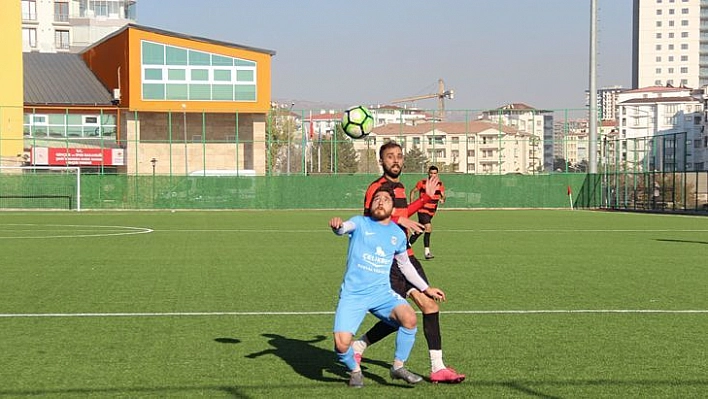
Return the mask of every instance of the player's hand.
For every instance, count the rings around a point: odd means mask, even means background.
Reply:
[[[421,233],[425,230],[425,226],[406,217],[399,217],[397,221],[397,224],[413,232],[414,233]]]
[[[423,292],[427,295],[436,301],[441,302],[442,302],[446,301],[446,297],[445,293],[441,290],[437,288],[433,287],[429,287]]]
[[[337,217],[333,217],[329,222],[329,226],[335,231],[342,227],[343,223],[343,221],[341,218]]]
[[[426,182],[425,191],[428,196],[432,197],[435,193],[439,182],[439,178],[437,174],[432,175],[434,176],[428,178]]]

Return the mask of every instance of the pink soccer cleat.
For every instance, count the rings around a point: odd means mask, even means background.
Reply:
[[[465,380],[465,375],[457,373],[453,368],[447,367],[436,372],[430,373],[430,381],[433,383],[444,383],[455,384],[460,383]]]

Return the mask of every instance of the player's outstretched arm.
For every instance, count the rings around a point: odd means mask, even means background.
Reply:
[[[421,224],[409,218],[400,216],[402,217],[395,218],[394,222],[403,227],[407,229],[416,233],[420,233],[424,231],[425,227]]]
[[[415,194],[418,193],[418,196],[420,196],[420,192],[418,189],[418,185],[417,185],[410,191],[409,196],[409,203],[410,203],[414,202],[415,198]]]
[[[434,287],[428,287],[423,293],[435,300],[443,302],[446,301],[446,296],[444,292],[438,288]]]
[[[334,217],[329,220],[329,225],[333,232],[338,235],[343,235],[355,230],[356,226],[354,222],[350,220],[344,221],[338,217]]]
[[[433,175],[433,176],[427,179],[425,189],[427,195],[431,197],[435,195],[439,181],[439,177],[437,175]]]
[[[335,231],[340,229],[341,228],[343,224],[343,220],[341,218],[337,217],[334,217],[330,219],[329,224],[333,231],[334,230]]]
[[[425,188],[425,192],[421,193],[417,199],[408,204],[407,210],[408,216],[412,216],[428,202],[430,202],[437,189],[437,185],[439,181],[439,177],[435,175],[426,180]]]

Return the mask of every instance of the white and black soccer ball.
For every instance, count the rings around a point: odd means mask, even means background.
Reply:
[[[358,106],[351,107],[344,111],[341,122],[341,127],[346,135],[353,139],[360,139],[368,135],[372,130],[374,126],[374,120],[372,114],[366,107],[360,105]]]

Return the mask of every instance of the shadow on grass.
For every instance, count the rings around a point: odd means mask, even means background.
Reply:
[[[483,394],[482,388],[495,388],[495,394],[500,394],[496,388],[506,388],[511,395],[520,393],[525,396],[548,399],[554,399],[564,397],[545,392],[542,387],[549,391],[555,388],[574,388],[581,389],[595,386],[598,390],[591,395],[598,397],[609,396],[602,388],[612,388],[613,392],[619,387],[652,389],[671,388],[684,388],[692,387],[696,389],[697,397],[705,397],[704,393],[708,390],[708,380],[629,380],[589,379],[587,380],[565,380],[561,381],[553,380],[517,380],[497,381],[491,380],[481,381],[467,380],[461,384],[460,389],[475,388],[478,394]],[[124,397],[161,396],[180,395],[185,397],[196,396],[202,396],[209,392],[223,392],[237,399],[247,399],[263,390],[273,395],[273,390],[282,389],[290,390],[296,389],[303,393],[307,387],[300,384],[270,384],[266,386],[253,386],[243,387],[216,385],[171,386],[137,387],[91,388],[43,389],[0,389],[0,397],[22,397],[53,396],[72,397],[76,396],[99,395],[105,397]],[[398,385],[403,388],[413,388],[413,386]],[[465,391],[461,391],[460,397],[466,396]],[[337,379],[333,380],[339,382],[347,382]]]
[[[279,357],[289,365],[296,372],[306,378],[317,381],[347,383],[349,378],[348,370],[340,364],[333,350],[326,350],[313,345],[328,339],[321,334],[310,340],[300,340],[286,337],[276,334],[261,334],[268,339],[272,348],[246,355],[247,358],[252,359],[266,355],[273,355]],[[367,372],[365,367],[361,367],[365,378],[383,385],[399,385],[390,383],[380,376]],[[364,363],[380,365],[388,369],[389,365],[383,362],[369,361],[365,360]],[[342,378],[326,377],[324,372],[336,375]]]
[[[666,239],[656,239],[656,241],[669,242],[686,243],[699,244],[703,244],[708,245],[708,241],[704,241],[686,240]]]
[[[214,341],[225,344],[237,344],[241,342],[239,339],[229,338],[215,338]]]

